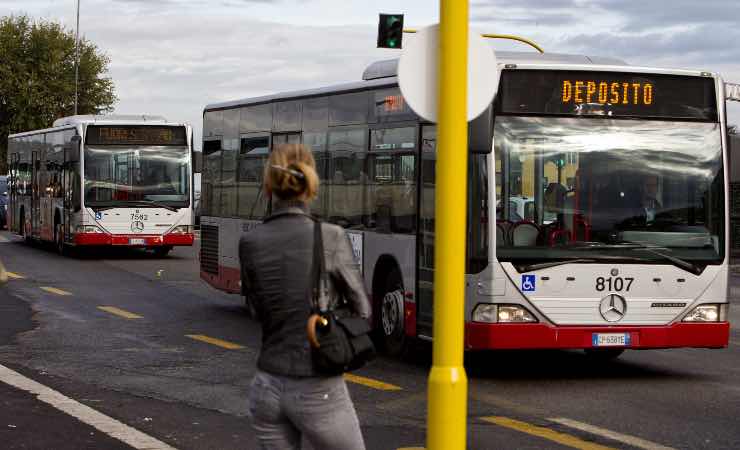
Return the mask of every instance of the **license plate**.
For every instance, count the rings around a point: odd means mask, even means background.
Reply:
[[[631,335],[628,333],[592,333],[592,345],[595,347],[620,346],[629,346],[631,343]]]
[[[146,240],[145,239],[137,238],[133,238],[129,239],[129,245],[144,245],[146,244]]]

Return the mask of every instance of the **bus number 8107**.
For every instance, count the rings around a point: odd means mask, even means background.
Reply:
[[[598,277],[596,280],[596,290],[600,292],[607,290],[617,292],[625,291],[629,291],[634,279],[633,277],[624,277],[626,278],[618,277]]]

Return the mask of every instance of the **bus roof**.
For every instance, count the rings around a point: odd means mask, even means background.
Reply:
[[[266,103],[279,100],[283,101],[300,98],[319,96],[333,93],[358,91],[370,88],[397,85],[397,69],[398,59],[373,62],[364,71],[362,81],[352,82],[305,90],[287,92],[210,104],[205,107],[205,111],[210,110],[228,109],[233,107]],[[595,65],[628,66],[626,62],[615,58],[552,53],[520,52],[510,52],[502,51],[496,53],[498,62],[505,64],[527,64],[531,63]]]
[[[52,123],[54,127],[69,125],[100,123],[129,123],[166,124],[167,120],[163,116],[143,114],[129,115],[119,114],[121,115],[76,115],[59,118]]]
[[[158,115],[138,114],[139,115],[114,114],[112,115],[76,115],[64,117],[55,120],[50,128],[32,130],[8,135],[9,138],[19,137],[54,131],[64,128],[71,128],[80,125],[98,124],[101,125],[138,125],[142,124],[151,125],[188,125],[184,123],[175,123],[169,122],[162,116]]]

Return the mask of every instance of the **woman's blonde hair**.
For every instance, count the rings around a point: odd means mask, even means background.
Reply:
[[[281,144],[270,153],[264,172],[264,184],[266,189],[283,200],[311,200],[317,196],[319,181],[314,158],[311,151],[307,146],[300,144]]]

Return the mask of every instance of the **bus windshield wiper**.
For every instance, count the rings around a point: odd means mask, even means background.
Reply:
[[[592,263],[599,262],[599,259],[589,258],[578,258],[574,259],[570,259],[546,262],[541,263],[537,263],[520,266],[515,265],[515,267],[519,273],[523,273],[535,271],[558,266],[567,264],[576,263]]]
[[[610,262],[614,263],[627,262],[644,262],[644,258],[631,256],[603,255],[599,255],[599,258],[577,258],[530,264],[522,266],[514,265],[520,273],[535,271],[567,264],[576,263],[605,263]]]
[[[704,269],[693,263],[665,253],[655,250],[658,249],[669,249],[666,247],[653,246],[631,241],[625,241],[626,244],[634,245],[635,250],[639,250],[649,252],[650,254],[658,256],[670,262],[674,265],[696,275],[700,275]]]
[[[163,208],[169,210],[173,212],[177,212],[177,208],[171,206],[164,203],[152,200],[136,200],[134,201],[128,201],[125,203],[131,203],[139,205],[143,205],[152,206]]]
[[[115,208],[128,207],[132,205],[139,206],[151,206],[163,208],[177,213],[177,208],[171,206],[164,203],[151,200],[123,200],[121,201],[101,201],[88,205],[90,207],[98,211],[103,211]]]
[[[577,241],[564,247],[570,250],[590,250],[613,249],[633,249],[637,248],[666,249],[668,247],[656,246],[651,246],[640,243],[628,241],[623,241],[612,244],[595,241]]]

